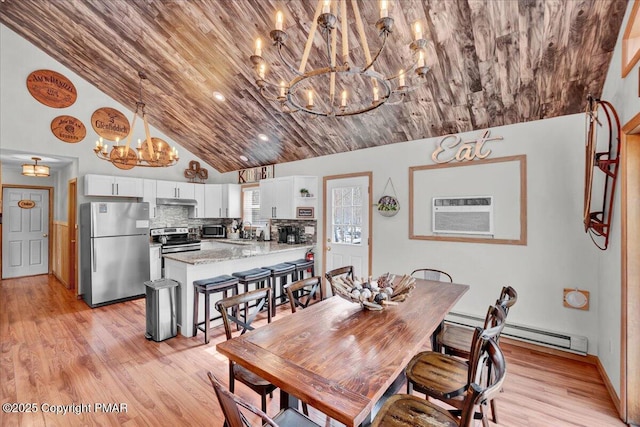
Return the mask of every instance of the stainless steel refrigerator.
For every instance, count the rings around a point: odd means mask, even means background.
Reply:
[[[84,299],[89,306],[94,307],[137,297],[144,296],[145,292],[144,282],[150,280],[149,255],[149,203],[92,202],[81,204],[79,222],[80,227],[81,289]]]

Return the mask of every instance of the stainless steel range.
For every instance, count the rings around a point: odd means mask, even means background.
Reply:
[[[153,242],[161,243],[161,254],[166,254],[191,251],[196,251],[201,249],[201,245],[200,240],[194,239],[189,237],[189,229],[186,227],[170,227],[166,228],[158,228],[149,230]]]

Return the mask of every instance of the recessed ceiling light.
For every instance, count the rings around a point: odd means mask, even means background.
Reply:
[[[226,100],[225,96],[221,93],[217,91],[214,91],[213,93],[213,97],[217,100],[222,102]]]
[[[264,141],[268,141],[269,139],[267,135],[261,133],[261,134],[258,135],[258,138]]]
[[[238,157],[240,158],[240,160],[244,161],[248,161],[248,158],[246,156],[242,155]]]

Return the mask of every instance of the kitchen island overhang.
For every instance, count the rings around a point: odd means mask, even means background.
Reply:
[[[194,336],[193,319],[193,306],[194,296],[193,281],[246,270],[254,268],[258,268],[304,258],[308,250],[315,248],[315,244],[284,244],[272,242],[253,242],[249,244],[239,244],[219,243],[215,248],[197,251],[172,254],[165,255],[165,277],[175,280],[180,284],[179,288],[177,306],[177,321],[179,334],[188,337]],[[211,296],[211,308],[221,296],[216,294]],[[199,309],[200,317],[199,322],[204,320],[204,309]],[[280,290],[277,286],[274,291],[279,296]],[[204,302],[201,297],[200,305],[204,308]],[[222,322],[212,323],[213,327]]]

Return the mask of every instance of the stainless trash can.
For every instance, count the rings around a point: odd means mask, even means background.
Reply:
[[[169,279],[164,278],[151,281],[143,282],[146,286],[146,332],[145,337],[150,340],[152,339],[157,342],[162,341],[177,335],[176,295],[179,282]]]

